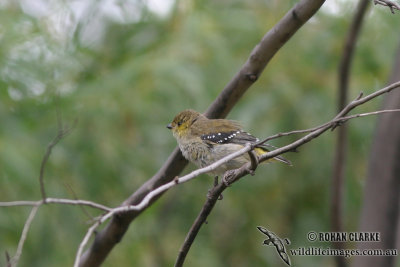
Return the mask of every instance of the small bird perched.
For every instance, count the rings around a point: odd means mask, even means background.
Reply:
[[[224,157],[237,151],[244,147],[248,143],[257,143],[259,139],[248,133],[242,130],[240,124],[235,121],[223,119],[209,119],[202,114],[194,110],[188,109],[179,113],[167,127],[172,130],[173,135],[176,139],[182,153],[185,158],[199,167],[205,167]],[[229,161],[225,164],[212,171],[213,175],[221,177],[227,170],[237,169],[246,163],[251,161],[249,155],[246,153]],[[257,146],[254,150],[257,156],[263,155],[269,151],[266,144]],[[287,160],[282,157],[278,156],[273,159],[291,165],[290,161]]]

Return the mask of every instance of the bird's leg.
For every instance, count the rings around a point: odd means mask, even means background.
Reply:
[[[214,186],[215,188],[218,184],[218,176],[215,176],[214,179]],[[222,200],[223,198],[223,197],[222,193],[221,193],[218,198],[218,200]]]
[[[215,188],[218,184],[218,176],[215,176],[214,179],[214,186]]]
[[[249,170],[249,174],[253,176],[254,176],[255,172],[256,169],[259,163],[258,160],[257,156],[253,150],[251,151],[249,151],[248,154],[250,158],[251,166]]]
[[[213,187],[214,189],[217,185],[218,187],[219,182],[218,181],[218,176],[215,176],[214,179]],[[211,198],[211,193],[212,189],[209,189],[207,194],[207,198]],[[221,193],[218,198],[218,200],[222,200],[223,199],[223,195]]]

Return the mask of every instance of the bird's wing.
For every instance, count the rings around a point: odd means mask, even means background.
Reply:
[[[239,129],[234,129],[236,130],[224,131],[211,131],[206,134],[201,135],[201,139],[205,141],[206,142],[218,144],[235,144],[244,145],[248,143],[254,143],[260,140],[250,134]]]
[[[253,144],[260,141],[259,139],[249,133],[244,131],[239,128],[239,129],[232,130],[227,132],[220,132],[216,129],[200,136],[203,141],[210,145],[217,144],[234,144],[245,145],[249,143]],[[263,144],[256,146],[255,150],[259,156],[261,155],[277,147],[268,144]],[[290,161],[286,159],[281,156],[276,156],[278,157],[274,157],[275,160],[280,161],[289,165],[292,165]]]

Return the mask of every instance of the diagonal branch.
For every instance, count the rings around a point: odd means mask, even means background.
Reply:
[[[79,260],[81,257],[83,250],[89,239],[97,227],[116,214],[120,217],[132,211],[142,211],[155,199],[161,194],[170,188],[180,183],[186,182],[196,177],[201,174],[209,172],[232,159],[250,151],[256,145],[246,145],[244,148],[204,168],[196,170],[191,173],[180,178],[177,178],[170,182],[161,186],[147,194],[139,204],[123,206],[116,208],[112,210],[100,218],[88,231],[80,245],[76,256],[75,267],[79,266]],[[291,144],[267,153],[259,158],[259,162],[263,161],[293,150],[317,137],[327,130],[332,129],[351,119],[372,115],[390,112],[396,112],[400,110],[388,110],[345,116],[349,112],[356,107],[365,103],[376,97],[388,92],[400,86],[400,81],[371,94],[361,98],[361,94],[349,104],[332,120],[320,126],[312,128],[312,131],[307,135],[299,139]],[[232,172],[228,172],[224,178],[225,182],[218,185],[210,192],[209,201],[213,201],[214,197],[218,197],[227,186],[235,182],[244,176],[252,172],[252,164],[249,163]],[[288,133],[309,132],[310,130],[294,131]],[[211,209],[215,205],[207,202],[207,206]],[[258,143],[257,144],[265,143],[268,138]],[[201,212],[207,214],[207,209]],[[284,133],[282,136],[288,135]],[[204,219],[204,216],[199,217]],[[183,253],[181,255],[187,255]]]
[[[255,82],[271,59],[288,40],[315,14],[326,0],[301,0],[264,36],[259,44],[254,48],[246,62],[239,71],[227,85],[214,102],[210,105],[205,114],[211,118],[221,118],[225,117],[250,86]],[[119,242],[127,230],[130,224],[141,212],[132,211],[112,219],[110,223],[100,232],[97,235],[91,247],[85,252],[80,261],[80,266],[99,266],[105,259],[114,246]],[[181,154],[178,148],[176,148],[158,172],[127,199],[126,199],[122,205],[134,205],[138,203],[152,190],[174,179],[183,169],[188,164]],[[155,199],[148,204],[150,205]]]
[[[175,177],[172,181],[161,186],[151,191],[145,196],[141,202],[135,205],[128,205],[115,208],[100,217],[96,223],[90,227],[79,247],[76,255],[74,267],[80,266],[80,260],[82,256],[83,250],[91,236],[100,225],[112,217],[114,219],[123,217],[126,214],[130,214],[132,211],[139,212],[147,208],[150,203],[159,197],[162,193],[178,184],[183,183],[195,178],[200,174],[207,173],[217,168],[230,160],[250,151],[257,145],[266,141],[264,140],[253,145],[247,144],[241,149],[221,159],[206,167],[198,169],[180,178]],[[258,158],[259,162],[275,157],[279,155],[293,150],[307,143],[328,130],[341,125],[350,119],[383,113],[400,111],[398,109],[387,111],[388,110],[345,116],[345,115],[354,108],[367,102],[376,97],[389,92],[394,89],[400,87],[400,81],[362,98],[360,93],[356,100],[351,102],[336,116],[330,121],[320,126],[312,128],[314,130],[305,136],[290,144],[267,153]],[[224,189],[244,176],[253,172],[253,163],[249,162],[238,169],[227,172],[223,178],[224,182],[214,187],[210,192],[208,201],[212,201],[220,195]],[[209,213],[208,209],[212,209],[215,204],[206,202],[208,208],[202,212],[200,226],[194,227],[197,231],[204,221],[202,221]],[[195,240],[191,238],[186,238],[189,240]],[[186,255],[183,251],[181,255]],[[301,132],[309,131],[308,129]],[[118,214],[117,217],[112,216]],[[99,238],[97,233],[96,238]]]
[[[22,253],[22,250],[29,231],[29,229],[34,218],[36,214],[39,207],[39,205],[34,205],[25,223],[19,242],[17,248],[17,250],[14,256],[9,262],[10,266],[17,266],[19,260]]]
[[[190,248],[194,241],[201,227],[206,220],[208,216],[211,212],[217,201],[222,193],[227,187],[225,183],[220,183],[219,186],[217,185],[211,189],[208,196],[206,201],[201,210],[190,229],[179,252],[178,257],[174,266],[179,267],[183,266],[183,264],[190,249]]]
[[[281,148],[274,150],[263,155],[259,158],[259,162],[272,158],[286,152],[294,150],[310,141],[330,129],[332,129],[338,125],[343,125],[343,123],[351,119],[372,115],[390,112],[400,112],[400,109],[378,111],[367,113],[345,116],[352,109],[382,94],[389,92],[395,88],[400,88],[400,82],[391,85],[363,98],[353,101],[349,104],[340,112],[341,116],[338,115],[330,121],[320,126],[314,128],[310,133],[294,142]],[[214,206],[220,194],[229,186],[248,174],[252,174],[253,163],[249,162],[238,169],[226,172],[223,179],[224,182],[216,186],[209,192],[208,197],[200,213],[195,220],[185,239],[185,240],[179,252],[175,265],[175,267],[182,267],[185,259],[190,248],[202,225],[203,225]],[[259,144],[265,143],[268,138],[258,143]],[[252,144],[254,148],[257,144]],[[296,133],[294,131],[289,133]]]
[[[249,144],[232,154],[206,167],[194,171],[180,178],[176,178],[172,181],[150,192],[139,204],[135,205],[121,206],[110,210],[98,219],[95,224],[91,226],[81,243],[78,250],[74,267],[79,266],[79,258],[81,257],[83,250],[92,234],[95,232],[96,228],[116,214],[120,216],[131,211],[140,211],[146,208],[151,201],[167,190],[181,183],[187,182],[202,174],[207,173],[217,168],[228,161],[252,150],[254,146]],[[235,182],[245,175],[253,173],[253,169],[252,162],[232,172],[228,172],[225,178],[225,182],[214,187],[210,192],[209,197],[209,201],[213,201],[214,197],[218,197],[227,187]],[[325,131],[337,124],[341,125],[348,120],[368,116],[394,112],[400,112],[400,109],[392,109],[358,114],[347,116],[333,120],[320,126],[312,128],[315,131],[320,130],[325,127]],[[204,215],[209,214],[208,209],[216,203],[207,203],[208,208],[201,212],[203,214],[198,217],[205,220],[200,225],[205,221],[206,216]],[[310,132],[311,128],[306,130],[288,132],[288,134],[294,134],[298,132]],[[259,162],[275,157],[266,155],[267,157],[263,157],[259,159]],[[302,138],[305,144],[307,138]],[[293,148],[288,147],[286,152]],[[186,238],[189,240],[195,240],[191,238]],[[284,132],[282,136],[287,136]],[[284,152],[280,152],[279,154],[286,153]],[[330,127],[326,126],[330,123]],[[183,251],[182,255],[186,255]],[[296,144],[297,147],[301,145]]]

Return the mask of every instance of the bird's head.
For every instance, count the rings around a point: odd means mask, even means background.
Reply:
[[[194,122],[200,118],[206,118],[202,114],[194,110],[188,109],[183,111],[176,115],[172,122],[167,125],[167,128],[172,130],[173,135],[177,138],[185,138],[185,137],[189,132],[189,130],[191,126]]]

